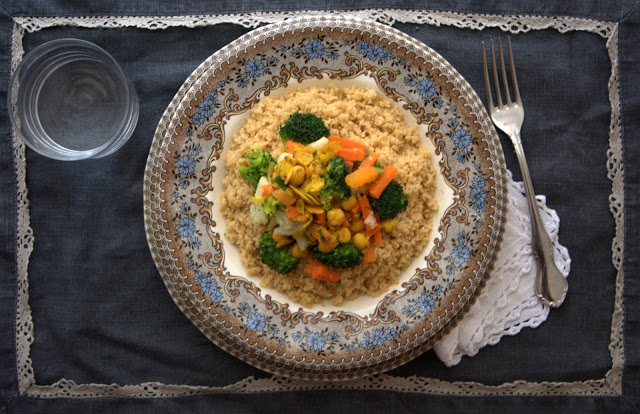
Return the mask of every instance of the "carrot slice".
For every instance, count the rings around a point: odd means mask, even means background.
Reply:
[[[378,176],[378,172],[375,167],[371,166],[372,167],[359,168],[349,174],[345,176],[345,182],[349,187],[354,188],[360,187],[371,182],[375,181]]]
[[[375,235],[375,233],[379,232],[382,230],[378,222],[373,228],[365,227],[365,232],[364,230],[365,236],[370,237]]]
[[[285,144],[285,148],[286,152],[293,154],[298,143],[292,140],[287,140]]]
[[[349,167],[349,171],[352,172],[353,170],[354,165],[354,161],[343,160],[348,166]]]
[[[316,218],[316,219],[312,222],[317,223],[322,226],[324,226],[326,222],[326,213],[322,212],[324,213],[319,214],[315,214]]]
[[[366,250],[365,250],[362,263],[369,263],[374,262],[376,261],[376,257],[374,247],[374,245],[370,243]]]
[[[342,147],[347,148],[358,148],[364,150],[362,151],[366,150],[366,145],[363,144],[357,141],[343,138],[336,136],[332,135],[328,138],[330,142],[340,142]]]
[[[282,203],[283,205],[288,206],[292,205],[297,201],[296,197],[289,194],[284,190],[279,188],[277,188],[272,192],[272,196]]]
[[[380,155],[379,153],[371,153],[368,157],[363,160],[359,167],[359,168],[363,168],[372,167],[374,166]]]
[[[360,161],[364,160],[364,150],[360,148],[350,147],[352,148],[346,147],[342,147],[337,150],[336,155],[342,158],[346,161]]]
[[[366,195],[362,195],[357,198],[358,202],[358,204],[360,207],[362,215],[362,218],[366,221],[370,214],[372,215],[373,213],[371,206]]]
[[[286,218],[293,220],[299,217],[300,215],[300,213],[294,205],[291,205],[287,207]]]
[[[276,188],[275,184],[269,183],[262,186],[261,185],[262,192],[262,196],[265,197],[271,194]]]
[[[357,197],[358,204],[362,213],[362,216],[366,218],[372,211],[370,204],[366,195],[362,195]]]
[[[371,197],[378,199],[384,190],[397,174],[398,170],[395,166],[389,165],[384,168],[383,172],[379,175],[375,181],[369,185],[369,190],[368,192]]]
[[[340,274],[337,272],[329,268],[317,260],[315,259],[304,269],[311,277],[315,279],[334,282],[340,280]]]
[[[382,244],[382,232],[380,226],[379,227],[378,225],[377,230],[373,235],[374,243],[374,245],[379,246]]]

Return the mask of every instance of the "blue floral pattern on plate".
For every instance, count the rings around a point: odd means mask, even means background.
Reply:
[[[301,378],[343,379],[388,370],[426,350],[447,328],[448,324],[463,315],[466,303],[474,296],[498,248],[505,217],[506,194],[504,161],[498,137],[476,96],[452,67],[432,50],[395,30],[376,23],[317,17],[301,23],[284,23],[261,28],[237,40],[204,62],[181,89],[167,111],[168,126],[158,128],[145,174],[145,216],[150,249],[167,287],[180,308],[215,343],[240,358],[270,372]],[[401,286],[379,298],[374,310],[367,314],[341,309],[323,313],[274,299],[268,290],[228,270],[227,255],[216,213],[224,148],[231,139],[224,131],[230,120],[248,112],[264,96],[290,86],[325,80],[349,84],[358,79],[369,79],[387,99],[397,102],[424,132],[423,140],[434,148],[444,192],[451,194],[449,204],[443,207],[432,249],[426,252],[419,268],[409,270]]]

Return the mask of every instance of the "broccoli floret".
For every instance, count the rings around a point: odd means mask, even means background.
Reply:
[[[271,234],[267,230],[261,237],[259,245],[259,255],[263,263],[265,264],[277,272],[283,274],[291,272],[297,265],[298,259],[294,258],[286,248],[278,248]]]
[[[340,268],[348,268],[353,267],[361,263],[363,259],[363,254],[356,248],[352,242],[339,245],[335,249],[328,253],[320,252],[316,247],[314,250],[314,257],[326,266]]]
[[[373,210],[377,212],[379,215],[380,220],[384,220],[391,219],[397,216],[398,214],[406,209],[408,202],[407,197],[404,195],[402,185],[395,182],[390,182],[381,194],[379,198],[377,199],[369,197],[370,204]]]
[[[291,140],[307,145],[323,137],[330,135],[330,131],[325,125],[323,120],[315,115],[308,113],[301,113],[297,112],[292,114],[286,122],[280,129],[280,136],[284,141]]]
[[[267,175],[268,168],[270,164],[275,162],[270,153],[261,149],[252,149],[243,156],[249,161],[249,165],[239,165],[238,170],[242,177],[253,183],[254,188],[257,187],[259,179],[263,176]]]
[[[266,216],[270,218],[275,216],[276,212],[284,209],[284,205],[278,200],[274,196],[270,196],[262,203],[261,207]]]
[[[344,178],[350,173],[348,166],[341,157],[333,157],[329,162],[327,166],[325,178],[325,183],[318,196],[325,206],[330,206],[331,199],[348,199],[351,195],[351,191]]]

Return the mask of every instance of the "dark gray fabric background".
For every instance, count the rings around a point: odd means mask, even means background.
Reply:
[[[258,378],[270,376],[221,351],[199,332],[172,302],[149,253],[144,231],[142,190],[144,167],[157,121],[187,76],[209,55],[249,30],[237,25],[225,25],[197,28],[172,28],[155,31],[131,28],[87,29],[64,26],[24,34],[24,51],[55,38],[74,37],[92,41],[112,53],[132,80],[140,96],[140,119],[132,138],[121,150],[104,159],[67,163],[50,160],[27,149],[27,183],[35,242],[29,265],[29,290],[35,337],[30,354],[37,384],[51,384],[64,377],[77,383],[132,384],[153,381],[174,384],[225,386],[250,376]],[[607,86],[611,68],[604,40],[593,33],[540,30],[512,36],[526,116],[523,137],[535,188],[561,217],[560,241],[571,253],[570,295],[562,307],[551,312],[547,321],[537,329],[527,329],[447,369],[431,351],[389,374],[401,376],[417,375],[452,381],[474,381],[493,385],[515,381],[579,381],[602,378],[612,364],[609,349],[616,272],[611,262],[611,243],[615,231],[608,198],[612,188],[606,171],[610,109]],[[639,99],[640,13],[635,2],[518,2],[373,2],[359,3],[359,8],[421,8],[480,13],[566,15],[620,21],[619,50],[625,172],[625,367],[623,397],[454,397],[383,391],[323,391],[234,394],[162,399],[69,399],[41,400],[18,395],[15,362],[16,232],[16,182],[6,100],[11,48],[11,16],[153,15],[201,14],[346,8],[342,2],[184,2],[83,2],[61,1],[11,1],[0,6],[0,356],[0,412],[97,412],[273,411],[280,408],[313,411],[364,409],[375,411],[534,411],[545,409],[630,412],[640,411],[639,341],[638,220]],[[479,50],[480,41],[505,35],[499,29],[477,30],[396,23],[398,29],[426,43],[449,61],[484,99]],[[520,178],[511,144],[502,139],[508,167]]]

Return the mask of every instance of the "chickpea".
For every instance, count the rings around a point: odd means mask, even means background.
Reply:
[[[323,176],[326,174],[326,170],[324,166],[319,162],[313,162],[315,163],[311,165],[313,165],[315,174],[320,175],[318,176]]]
[[[382,221],[381,224],[382,229],[387,233],[391,233],[396,229],[398,225],[398,221],[394,218],[395,219],[390,219]]]
[[[336,240],[337,241],[323,242],[319,242],[318,246],[318,250],[324,253],[328,253],[335,249],[338,245],[338,241]]]
[[[305,172],[305,168],[299,165],[297,165],[292,168],[290,177],[288,183],[290,185],[296,186],[300,186],[305,180],[306,176]]]
[[[291,239],[286,239],[282,241],[277,243],[276,246],[278,248],[280,248],[289,245],[293,243],[293,240]]]
[[[337,236],[338,242],[341,244],[345,244],[349,242],[351,239],[351,233],[348,227],[343,227],[338,231]]]
[[[341,206],[345,211],[349,211],[353,209],[357,202],[356,196],[352,195],[347,199],[341,202]]]
[[[363,232],[359,232],[354,235],[352,240],[354,245],[358,250],[362,251],[367,249],[369,245],[369,240],[365,235]]]
[[[291,255],[296,258],[303,258],[308,256],[309,254],[309,249],[301,250],[296,242],[291,248]]]
[[[352,233],[357,233],[363,231],[365,226],[364,221],[360,219],[359,219],[350,224],[350,229]]]
[[[327,212],[327,219],[329,226],[335,227],[341,225],[345,219],[345,215],[343,210],[338,208],[333,208]]]
[[[289,239],[288,236],[276,234],[274,232],[272,235],[274,242],[279,243],[285,241]]]

